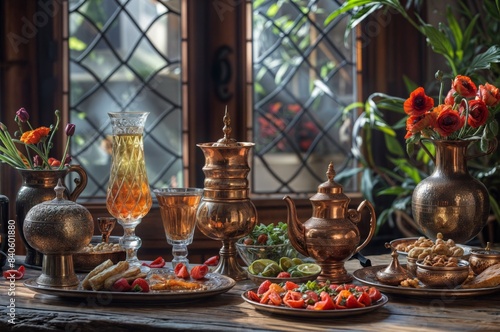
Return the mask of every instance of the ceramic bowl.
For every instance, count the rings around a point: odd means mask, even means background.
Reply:
[[[416,270],[416,277],[425,285],[432,288],[445,288],[452,289],[462,284],[467,278],[469,274],[469,262],[465,260],[458,260],[458,267],[445,267],[424,265],[421,260],[416,262],[417,267]]]
[[[500,262],[500,251],[492,250],[479,249],[477,250],[472,250],[469,259],[469,263],[472,270],[475,274],[479,274],[487,268]]]

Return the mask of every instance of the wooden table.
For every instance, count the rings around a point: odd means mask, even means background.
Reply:
[[[338,330],[375,331],[471,331],[500,330],[500,292],[479,297],[447,299],[412,298],[388,294],[389,302],[375,311],[351,317],[341,317],[324,319],[291,317],[261,312],[241,299],[242,291],[256,286],[248,280],[238,282],[229,292],[195,302],[160,305],[147,305],[130,303],[118,304],[101,304],[96,300],[78,301],[69,301],[53,296],[35,293],[23,286],[22,280],[15,282],[15,296],[8,296],[9,284],[3,277],[0,286],[0,331],[18,330],[23,331],[48,330],[79,331],[126,331],[173,330],[242,331],[315,331]],[[390,255],[368,256],[373,265],[388,264]],[[15,325],[8,324],[9,302],[15,299]],[[345,264],[349,272],[361,268],[357,260],[352,260]],[[28,269],[25,278],[37,277],[40,271]]]

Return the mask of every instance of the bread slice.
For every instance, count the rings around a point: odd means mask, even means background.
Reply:
[[[110,267],[114,265],[110,258],[96,267],[90,272],[88,274],[84,279],[82,282],[82,288],[88,290],[92,289],[92,288],[89,282],[90,278],[91,278]]]
[[[482,272],[477,276],[469,282],[462,285],[462,288],[470,289],[471,288],[488,288],[495,287],[500,285],[500,263],[498,263],[489,267]]]
[[[110,277],[114,275],[119,274],[125,271],[129,268],[129,263],[126,261],[121,261],[114,265],[110,267],[109,267],[103,271],[94,276],[89,279],[89,283],[92,288],[92,290],[97,291],[101,290],[103,288],[105,280]]]

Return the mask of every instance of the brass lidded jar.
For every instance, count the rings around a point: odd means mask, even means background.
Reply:
[[[220,260],[214,272],[228,276],[236,280],[242,280],[247,278],[246,272],[237,261],[237,252],[235,242],[250,233],[257,222],[257,212],[255,206],[249,198],[249,183],[247,179],[250,169],[248,162],[248,153],[255,143],[245,142],[238,142],[230,136],[231,132],[230,119],[226,111],[224,118],[224,137],[213,143],[201,143],[196,145],[204,152],[205,162],[203,169],[205,175],[203,196],[197,211],[197,226],[201,232],[209,238],[222,241],[222,247],[220,251]]]
[[[92,216],[86,208],[72,201],[63,198],[64,188],[60,179],[55,189],[56,198],[36,205],[30,209],[26,216],[23,228],[26,239],[29,245],[43,254],[42,273],[37,279],[37,284],[45,286],[58,286],[65,287],[78,285],[79,281],[74,271],[73,259],[72,254],[81,250],[90,243],[94,230],[94,224]]]

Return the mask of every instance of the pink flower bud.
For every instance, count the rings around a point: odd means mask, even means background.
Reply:
[[[34,166],[37,167],[41,166],[43,162],[41,157],[39,155],[35,155],[33,158]]]
[[[75,131],[75,125],[70,123],[69,122],[66,126],[65,131],[66,135],[69,136],[73,136]]]
[[[16,113],[16,117],[23,123],[28,121],[29,119],[29,113],[24,109],[26,108],[20,108]]]

